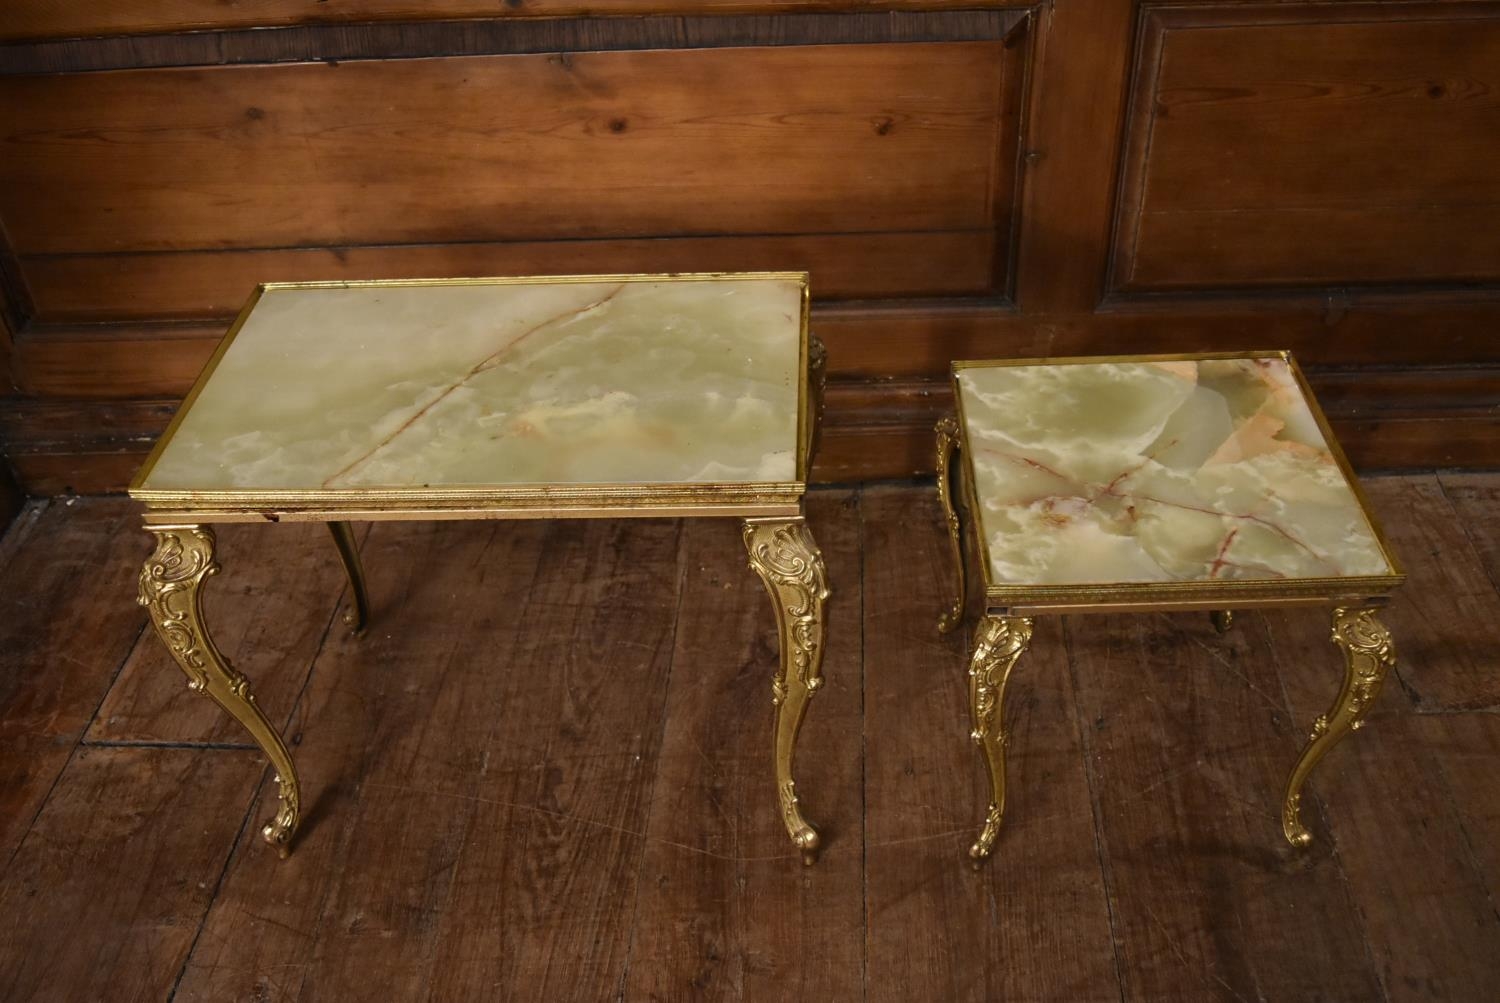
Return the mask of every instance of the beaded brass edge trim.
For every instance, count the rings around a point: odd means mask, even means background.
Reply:
[[[322,490],[218,491],[131,491],[131,496],[151,509],[173,508],[292,512],[311,509],[442,509],[469,508],[478,505],[501,505],[511,508],[565,509],[583,507],[620,507],[678,505],[718,506],[795,504],[805,493],[804,482],[769,482],[765,483],[599,484],[572,486],[523,485],[502,487],[411,488]]]

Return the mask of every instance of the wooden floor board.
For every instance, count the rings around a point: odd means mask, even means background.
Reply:
[[[1067,639],[1092,778],[1099,804],[1102,842],[1109,861],[1111,912],[1120,948],[1123,996],[1127,1000],[1188,999],[1380,999],[1381,990],[1367,953],[1360,916],[1348,896],[1344,875],[1326,844],[1298,852],[1279,833],[1280,786],[1298,744],[1291,733],[1269,645],[1255,613],[1240,616],[1232,633],[1219,637],[1202,614],[1069,617]]]
[[[1466,714],[1460,715],[1424,716],[1418,719],[1415,738],[1428,751],[1441,772],[1452,800],[1474,868],[1484,883],[1489,911],[1478,925],[1489,932],[1489,953],[1477,974],[1491,973],[1500,962],[1500,933],[1495,932],[1500,920],[1500,786],[1496,782],[1496,767],[1500,760],[1500,714]],[[1489,976],[1487,991],[1500,984],[1500,977]],[[1429,873],[1429,864],[1419,863],[1421,873]]]
[[[147,552],[138,533],[136,510],[121,499],[56,502],[39,511],[31,525],[19,524],[14,531],[26,534],[0,574],[0,723],[0,869],[10,859],[40,808],[145,625],[145,614],[135,603],[135,583],[141,561]]]
[[[1010,795],[994,858],[977,870],[965,858],[985,799],[983,764],[967,736],[966,637],[934,630],[949,582],[948,548],[930,487],[901,484],[812,492],[808,519],[825,552],[832,587],[825,687],[812,705],[799,757],[799,793],[828,840],[816,867],[800,864],[773,809],[768,682],[777,653],[772,613],[732,520],[378,523],[363,544],[375,619],[360,639],[337,623],[343,579],[322,526],[225,528],[222,573],[209,588],[209,621],[286,731],[303,778],[305,822],[291,858],[282,862],[257,835],[276,798],[264,761],[213,705],[187,692],[134,602],[135,578],[150,546],[128,501],[79,499],[28,505],[0,543],[0,857],[0,992],[8,1000],[777,1000],[1479,1000],[1500,984],[1500,673],[1500,475],[1374,477],[1366,485],[1412,578],[1386,611],[1402,664],[1364,729],[1341,744],[1313,775],[1303,809],[1316,843],[1296,851],[1279,834],[1281,789],[1313,718],[1333,700],[1343,668],[1321,611],[1244,612],[1224,637],[1200,614],[1041,618],[1007,693]]]
[[[861,594],[858,505],[852,491],[820,491],[809,498],[808,524],[824,555],[832,585],[823,686],[812,700],[799,746],[796,776],[801,803],[825,840],[818,865],[804,869],[779,817],[772,771],[773,719],[770,682],[778,654],[774,615],[761,583],[748,568],[738,521],[694,519],[685,528],[680,614],[658,771],[653,792],[624,998],[628,1000],[704,1000],[860,999],[863,966],[860,809]]]
[[[1500,982],[1500,922],[1466,841],[1460,818],[1439,763],[1449,757],[1423,715],[1412,714],[1406,694],[1397,686],[1385,687],[1364,727],[1337,745],[1312,774],[1304,799],[1304,819],[1320,842],[1333,843],[1388,999],[1393,1001],[1478,999]],[[1330,707],[1343,675],[1343,658],[1329,640],[1328,614],[1320,609],[1266,611],[1264,620],[1299,735],[1311,731],[1311,722]],[[1488,715],[1429,715],[1444,720]]]
[[[642,848],[662,726],[661,716],[677,621],[681,524],[675,521],[573,522],[551,541],[519,624],[519,642],[500,670],[508,675],[503,716],[481,750],[487,765],[474,784],[475,816],[455,868],[451,901],[438,927],[429,997],[433,1001],[464,999],[590,1001],[612,998],[623,980],[634,916]]]
[[[322,524],[290,523],[275,526],[231,525],[216,527],[216,558],[224,569],[204,587],[205,618],[215,643],[233,666],[249,676],[259,705],[275,722],[285,723],[307,679],[307,673],[333,618],[344,580],[330,536]],[[153,633],[148,631],[117,678],[85,739],[90,742],[254,745],[242,727],[211,701],[187,689],[185,676]],[[138,533],[143,556],[150,552],[150,536]]]
[[[1486,571],[1491,585],[1500,591],[1500,477],[1492,474],[1474,474],[1444,473],[1439,476],[1439,483],[1459,522]]]
[[[1007,818],[991,862],[979,870],[971,868],[965,855],[983,816],[987,792],[982,761],[969,739],[965,637],[939,635],[935,625],[951,582],[950,555],[934,498],[905,489],[867,489],[861,502],[865,529],[867,930],[870,1000],[1118,999],[1115,964],[1094,830],[1058,619],[1039,621],[1032,650],[1015,670],[1005,720],[1011,735]]]
[[[365,564],[376,617],[360,639],[339,631],[330,633],[292,727],[308,816],[291,858],[283,862],[250,839],[238,851],[184,976],[176,999],[420,999],[425,991],[438,925],[473,811],[472,784],[484,766],[485,742],[502,713],[506,674],[499,668],[516,643],[518,619],[552,527],[541,523],[380,524],[367,538]]]
[[[167,999],[208,908],[227,858],[244,821],[251,791],[266,762],[254,753],[234,750],[79,748],[0,882],[0,998],[11,1000],[59,1000],[157,1001]]]
[[[1495,653],[1500,650],[1500,594],[1485,570],[1464,525],[1434,475],[1408,475],[1369,479],[1365,487],[1399,560],[1405,565],[1409,577],[1385,619],[1401,646],[1398,678],[1416,699],[1420,712],[1500,708],[1500,672],[1495,671]],[[1447,625],[1441,630],[1425,629],[1432,622]]]
[[[4,576],[11,560],[30,538],[43,513],[52,503],[47,499],[30,499],[23,504],[11,522],[0,531],[0,579]]]

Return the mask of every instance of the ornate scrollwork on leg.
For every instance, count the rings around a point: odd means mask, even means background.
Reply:
[[[1396,655],[1395,645],[1387,629],[1380,623],[1372,609],[1336,608],[1332,618],[1332,640],[1343,652],[1346,663],[1346,674],[1340,693],[1329,711],[1314,722],[1310,738],[1289,778],[1282,814],[1283,835],[1295,846],[1304,846],[1311,842],[1311,835],[1301,822],[1299,810],[1303,785],[1313,768],[1346,733],[1360,728],[1369,709],[1379,692],[1386,674],[1394,667]]]
[[[272,763],[279,789],[280,809],[263,830],[263,836],[284,858],[299,821],[299,782],[289,754],[275,728],[258,708],[246,677],[233,668],[215,646],[206,629],[202,609],[202,584],[220,569],[214,558],[215,535],[205,526],[147,526],[156,539],[156,548],[147,560],[140,575],[138,601],[148,612],[157,633],[189,680],[189,689],[208,695],[245,727]]]
[[[1005,687],[1012,669],[1030,644],[1033,622],[1030,618],[987,615],[977,627],[968,671],[972,726],[970,737],[983,751],[991,787],[991,795],[981,832],[968,853],[976,862],[990,855],[1002,821],[1005,803],[1005,748],[1007,737],[1003,723],[1003,702]]]
[[[956,501],[954,497],[952,465],[959,441],[957,419],[947,415],[936,422],[937,486],[951,545],[956,577],[956,593],[951,606],[940,615],[937,626],[941,633],[949,633],[962,622],[966,593],[965,559],[961,524]]]
[[[1210,613],[1211,621],[1217,632],[1221,634],[1227,633],[1231,629],[1234,615],[1232,610],[1217,610]]]
[[[782,818],[792,840],[809,864],[816,859],[820,836],[802,815],[793,777],[796,740],[811,697],[822,685],[821,669],[824,634],[824,605],[830,594],[823,559],[801,516],[791,519],[746,519],[743,534],[749,557],[749,567],[762,578],[775,610],[780,640],[780,664],[771,684],[775,713],[774,766]]]
[[[351,589],[352,609],[345,613],[344,622],[350,626],[353,633],[357,635],[363,632],[368,623],[369,609],[368,596],[357,544],[351,525],[347,522],[329,522],[327,526],[336,546]]]
[[[815,335],[809,335],[808,352],[808,389],[807,426],[804,430],[805,443],[806,469],[810,471],[819,446],[823,420],[826,383],[827,353],[825,346]]]

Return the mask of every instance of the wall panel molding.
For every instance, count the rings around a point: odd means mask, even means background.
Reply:
[[[1003,40],[1013,36],[1031,14],[1030,7],[984,10],[702,15],[528,20],[507,19],[411,24],[372,23],[39,42],[0,45],[0,75],[297,62],[332,62],[489,55],[676,49]]]
[[[1500,5],[1488,2],[1144,5],[1141,9],[1108,286],[1114,298],[1146,292],[1252,290],[1268,296],[1313,287],[1422,285],[1500,288],[1500,62]]]
[[[223,0],[113,0],[86,4],[75,0],[7,0],[0,18],[0,42],[191,31],[197,32],[304,25],[353,25],[394,21],[415,22],[431,28],[446,20],[492,20],[507,24],[522,24],[534,19],[640,18],[649,16],[695,14],[726,16],[757,14],[797,15],[850,10],[854,5],[836,0],[698,0],[690,5],[674,0],[408,0],[258,0],[254,3],[227,3]],[[865,0],[857,5],[858,12],[924,12],[1007,8],[1023,5],[971,0]]]

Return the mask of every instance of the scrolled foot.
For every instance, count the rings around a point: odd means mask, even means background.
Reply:
[[[1003,820],[1003,808],[999,805],[991,803],[988,808],[980,834],[969,850],[969,857],[976,862],[984,861],[990,857]]]
[[[816,862],[821,845],[820,835],[802,815],[795,791],[795,783],[789,780],[782,784],[779,790],[783,820],[794,846],[800,851],[804,864],[810,865]]]
[[[1283,807],[1282,818],[1283,833],[1288,842],[1295,847],[1304,847],[1310,844],[1312,840],[1311,834],[1300,821],[1300,793],[1288,798]]]
[[[286,783],[279,774],[274,778],[278,786],[280,802],[277,813],[262,829],[262,836],[265,841],[276,849],[279,856],[284,860],[289,856],[291,841],[300,823],[299,793],[296,785]]]

